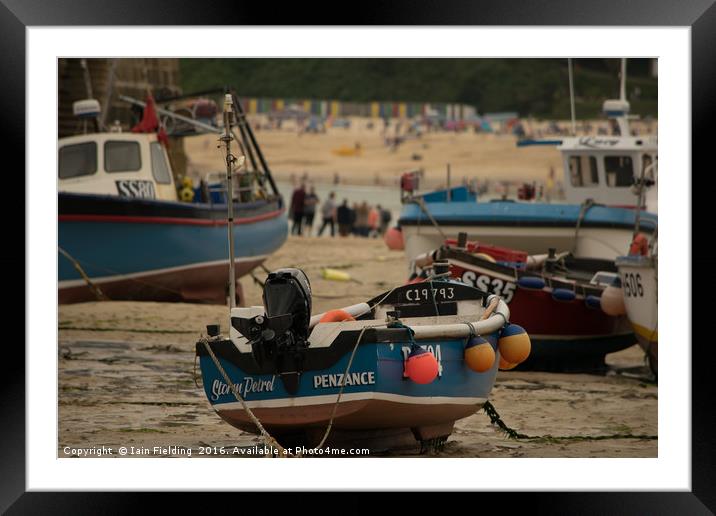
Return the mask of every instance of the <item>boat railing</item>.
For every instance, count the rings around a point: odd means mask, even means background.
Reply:
[[[214,202],[215,196],[212,194],[217,194],[226,200],[227,195],[227,187],[225,174],[220,172],[207,172],[202,179],[207,196],[207,202],[213,206],[215,204],[224,204],[224,202]],[[256,200],[254,188],[252,184],[242,186],[241,177],[248,174],[234,173],[239,179],[232,188],[233,192],[232,198],[236,201],[241,202],[251,202]]]

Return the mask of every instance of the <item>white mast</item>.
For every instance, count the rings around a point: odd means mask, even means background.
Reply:
[[[576,122],[575,105],[575,101],[573,79],[573,74],[572,59],[568,57],[568,67],[569,85],[570,95],[571,115],[571,119],[572,135],[576,137]]]
[[[620,100],[625,101],[627,100],[626,95],[626,77],[627,59],[622,57],[621,61],[620,84]]]
[[[233,206],[233,188],[232,184],[233,166],[236,159],[231,153],[230,144],[232,138],[230,125],[231,121],[230,117],[232,110],[232,98],[231,94],[225,94],[223,116],[224,128],[224,133],[220,140],[225,143],[226,155],[227,195],[227,209],[228,211],[227,222],[229,253],[229,309],[234,308],[236,299],[235,273],[234,240],[233,223],[234,219]]]

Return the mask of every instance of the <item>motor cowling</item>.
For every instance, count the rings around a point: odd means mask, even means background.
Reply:
[[[298,387],[298,380],[301,372],[308,343],[309,328],[312,300],[309,280],[303,271],[293,268],[279,269],[269,274],[264,285],[263,298],[265,314],[249,318],[232,317],[232,326],[250,341],[252,354],[257,363],[262,366],[267,365],[280,375],[288,392],[295,393]]]
[[[302,270],[295,268],[285,268],[269,273],[264,285],[263,296],[263,302],[268,318],[292,315],[292,322],[289,329],[298,338],[306,339],[308,335],[312,304],[312,297],[310,283],[306,275]]]

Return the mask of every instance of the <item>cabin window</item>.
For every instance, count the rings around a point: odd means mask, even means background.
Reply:
[[[154,179],[160,184],[171,184],[171,177],[168,165],[167,164],[164,153],[159,142],[152,142],[150,145],[152,171]]]
[[[141,165],[140,146],[138,142],[124,141],[106,141],[104,148],[104,162],[106,172],[126,172],[137,171],[141,169]]]
[[[65,179],[90,175],[96,173],[97,169],[97,146],[95,142],[84,143],[64,146],[59,149],[59,179]]]
[[[569,156],[569,167],[572,187],[589,187],[598,185],[599,181],[598,176],[597,162],[595,156],[579,155]]]
[[[604,162],[607,184],[610,187],[627,187],[633,184],[634,175],[632,159],[630,156],[605,156]]]

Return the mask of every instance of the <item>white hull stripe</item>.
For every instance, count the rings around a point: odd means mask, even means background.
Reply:
[[[138,278],[160,274],[185,271],[217,265],[228,264],[229,259],[218,260],[187,265],[179,266],[127,274],[123,274],[111,276],[91,277],[92,283],[104,283]],[[59,281],[59,288],[68,288],[78,286],[86,286],[86,282],[82,279],[75,279],[73,280],[65,280]],[[255,261],[264,261],[268,256],[268,254],[245,257],[237,258],[234,261],[240,263]]]
[[[486,398],[480,397],[448,397],[444,396],[428,397],[417,397],[378,392],[361,392],[357,393],[344,393],[341,397],[341,402],[348,401],[360,401],[379,400],[418,405],[440,405],[444,404],[461,405],[473,405],[485,403]],[[246,401],[247,406],[252,409],[257,408],[283,408],[316,405],[331,405],[336,402],[337,394],[263,400]],[[244,406],[239,402],[229,402],[213,405],[217,411],[230,410],[241,410]]]

